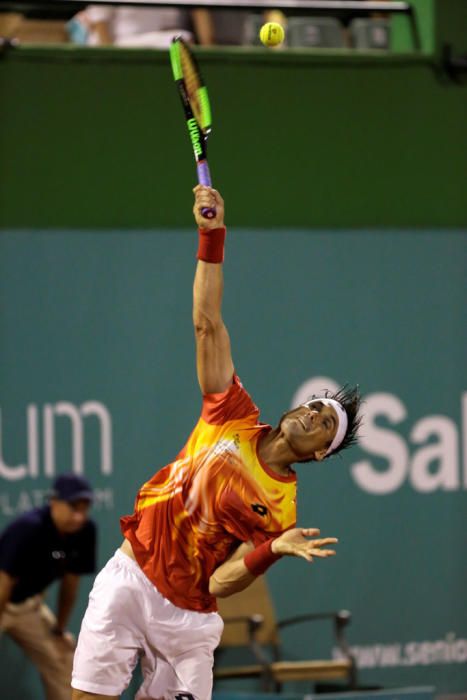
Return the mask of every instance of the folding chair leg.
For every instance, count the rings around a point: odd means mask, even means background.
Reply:
[[[262,673],[262,681],[261,683],[262,687],[262,691],[266,692],[270,692],[272,691],[277,692],[278,686],[280,690],[281,684],[276,683],[273,676],[271,671],[269,668],[265,668]]]

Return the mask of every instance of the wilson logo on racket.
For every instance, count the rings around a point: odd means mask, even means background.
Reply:
[[[202,153],[202,146],[201,148],[199,129],[196,120],[192,118],[187,121],[188,130],[189,132],[191,141],[193,146],[194,152],[196,156],[200,156]]]

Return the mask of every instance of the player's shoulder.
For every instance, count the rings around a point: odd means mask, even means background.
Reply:
[[[239,376],[235,372],[233,379],[234,392],[245,401],[249,402],[251,407],[252,411],[259,413],[259,409],[254,402],[249,391],[245,387],[242,381]]]
[[[259,410],[253,401],[250,395],[243,385],[238,375],[235,372],[232,378],[232,382],[224,392],[217,394],[205,394],[203,397],[203,403],[202,418],[207,422],[213,424],[221,424],[231,420],[252,419],[257,420],[259,416]]]

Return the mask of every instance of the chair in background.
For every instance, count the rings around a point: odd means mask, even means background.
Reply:
[[[349,28],[353,47],[363,50],[370,49],[389,50],[390,46],[390,20],[383,18],[355,18],[350,24]]]
[[[278,622],[276,620],[272,601],[264,577],[258,577],[252,585],[244,591],[228,598],[218,600],[219,611],[225,622],[224,632],[216,656],[214,671],[214,680],[253,679],[260,679],[263,691],[280,692],[282,684],[287,681],[308,681],[312,683],[324,681],[344,681],[343,690],[357,688],[356,666],[345,638],[344,630],[350,621],[350,613],[346,611],[306,614]],[[287,661],[282,658],[280,631],[289,626],[315,622],[327,619],[333,626],[335,643],[341,653],[341,658],[320,660],[309,658],[302,660]],[[223,665],[222,658],[227,648],[246,651],[250,662],[233,665]]]
[[[338,19],[330,17],[293,17],[289,19],[287,27],[287,43],[289,47],[328,48],[341,48],[346,46],[345,37],[342,24]]]

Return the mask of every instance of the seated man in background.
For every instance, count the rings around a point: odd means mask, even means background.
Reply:
[[[47,700],[69,700],[72,661],[74,650],[74,638],[65,630],[77,596],[80,575],[95,572],[96,530],[94,522],[88,519],[88,512],[93,498],[92,489],[87,480],[74,474],[63,474],[55,480],[49,504],[24,513],[11,522],[0,535],[0,633],[5,632],[20,645],[38,669],[44,686]],[[61,579],[56,617],[43,601],[43,593],[52,582]]]
[[[126,47],[139,47],[168,48],[174,35],[179,34],[187,41],[191,41],[195,38],[199,44],[212,44],[212,28],[208,10],[202,9],[195,9],[191,11],[168,7],[139,7],[123,6],[117,7],[94,5],[89,5],[86,9],[75,16],[75,22],[79,23],[86,33],[85,43],[89,45],[112,45]]]

